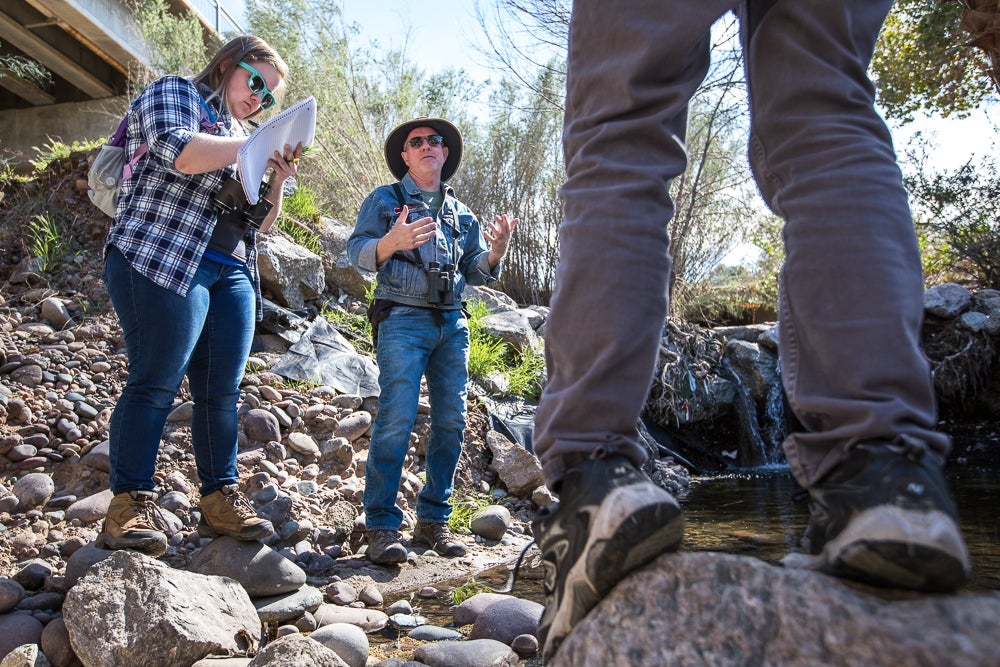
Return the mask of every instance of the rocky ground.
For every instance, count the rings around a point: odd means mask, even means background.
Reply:
[[[68,558],[95,539],[108,497],[107,435],[111,412],[128,376],[121,331],[100,278],[102,241],[108,221],[84,198],[79,155],[52,164],[43,180],[0,194],[0,241],[5,247],[0,263],[0,579],[14,576],[29,563],[45,562],[55,583],[64,577]],[[369,428],[376,405],[374,399],[346,395],[313,383],[293,383],[269,371],[286,350],[264,334],[258,340],[241,388],[240,484],[275,525],[278,533],[268,544],[293,559],[313,581],[375,581],[385,597],[404,596],[432,584],[455,586],[487,569],[511,563],[529,538],[527,525],[535,508],[530,492],[510,493],[497,475],[487,443],[488,419],[473,390],[470,396],[466,442],[458,473],[456,503],[478,507],[490,502],[510,510],[503,539],[466,535],[470,554],[459,559],[436,558],[415,544],[410,562],[396,569],[375,568],[357,553],[362,549],[358,527]],[[160,502],[170,521],[170,545],[163,561],[184,569],[207,541],[197,538],[197,477],[190,442],[190,395],[183,385],[165,429],[156,468],[162,494]],[[421,486],[428,420],[424,403],[413,435],[400,502],[411,521],[413,502]],[[38,244],[37,201],[74,225]],[[46,267],[39,257],[39,247],[55,250]]]

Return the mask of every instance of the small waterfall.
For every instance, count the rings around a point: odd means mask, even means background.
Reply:
[[[786,433],[785,406],[785,396],[781,379],[781,368],[779,360],[775,368],[776,377],[768,392],[764,413],[766,440],[764,444],[765,454],[765,464],[772,464],[785,460],[782,446]]]
[[[769,389],[766,404],[758,407],[743,380],[726,359],[720,366],[720,373],[733,382],[736,388],[736,397],[734,404],[739,430],[739,457],[746,467],[770,466],[784,461],[782,446],[785,433],[784,402],[784,394],[780,379],[780,371],[776,373],[776,380]]]

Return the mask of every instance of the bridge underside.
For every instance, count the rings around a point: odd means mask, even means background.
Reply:
[[[21,162],[31,147],[44,145],[48,136],[67,142],[77,139],[92,139],[103,135],[112,117],[123,110],[128,95],[135,92],[129,85],[130,80],[146,78],[151,74],[147,49],[126,0],[3,0],[0,4],[0,161]],[[201,20],[207,32],[218,33],[219,16],[229,17],[218,3],[235,0],[168,0],[168,7],[175,12],[191,11]],[[215,22],[209,21],[201,11],[210,11],[215,5]],[[226,32],[236,32],[234,23],[229,23]]]

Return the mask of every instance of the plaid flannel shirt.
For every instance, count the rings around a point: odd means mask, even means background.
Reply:
[[[214,125],[202,124],[201,102],[211,91],[203,89],[202,94],[190,80],[176,76],[165,76],[154,82],[133,101],[129,109],[126,151],[129,158],[144,141],[149,150],[136,164],[131,178],[122,182],[117,212],[105,245],[115,245],[136,271],[156,284],[182,296],[186,295],[207,246],[217,220],[213,197],[227,178],[235,175],[235,166],[199,174],[183,174],[175,168],[174,162],[189,141],[201,130],[224,136],[246,136],[247,132],[231,115],[217,97],[208,103],[217,121]],[[257,317],[262,317],[262,304],[257,267],[256,230],[249,227],[246,238],[247,263],[251,270],[257,295]]]

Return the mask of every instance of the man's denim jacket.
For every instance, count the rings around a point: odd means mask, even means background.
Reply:
[[[352,265],[360,271],[377,272],[377,282],[374,297],[414,306],[430,306],[445,309],[461,309],[461,295],[466,284],[481,286],[498,279],[502,261],[491,273],[488,261],[489,249],[483,236],[479,222],[470,209],[456,198],[452,188],[443,183],[445,197],[436,220],[437,228],[435,241],[426,243],[414,251],[399,251],[380,266],[376,266],[376,245],[398,218],[401,208],[393,185],[381,185],[365,199],[360,209],[354,230],[347,243],[347,252]],[[431,261],[456,265],[453,305],[428,304],[428,266]],[[429,215],[428,209],[410,175],[406,174],[399,183],[412,221]],[[418,251],[420,260],[419,266],[415,256]]]

